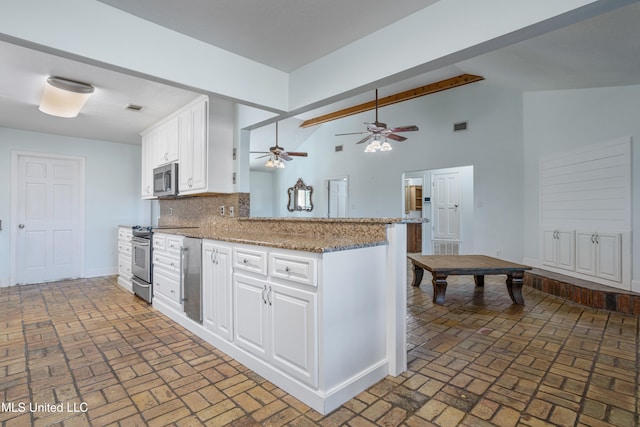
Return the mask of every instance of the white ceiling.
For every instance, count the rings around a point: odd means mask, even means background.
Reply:
[[[197,96],[194,92],[81,62],[0,41],[0,110],[0,126],[49,133],[128,143],[139,143],[139,132]],[[437,0],[405,0],[398,2],[375,0],[325,0],[321,2],[308,0],[233,0],[176,2],[168,0],[101,0],[106,3],[188,35],[285,71],[297,68],[361,37],[372,31],[428,6]],[[510,86],[522,90],[544,90],[640,84],[640,1],[630,5],[553,32],[420,76],[390,84],[380,88],[380,97],[466,72],[484,76],[489,84]],[[37,110],[45,79],[49,74],[90,82],[97,90],[77,119],[62,119],[46,116]],[[371,100],[373,93],[365,93],[283,121],[280,125],[280,144],[295,152],[297,142],[304,140],[303,130],[296,130],[298,121]],[[252,131],[252,150],[263,151],[274,143],[274,125]],[[145,108],[139,113],[122,110],[130,102]]]

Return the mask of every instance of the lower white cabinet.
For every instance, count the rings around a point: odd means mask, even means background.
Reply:
[[[545,265],[559,268],[571,271],[575,270],[575,230],[548,229],[543,230],[543,258],[542,263]]]
[[[122,286],[129,290],[132,290],[131,278],[132,278],[132,227],[118,227],[118,283]]]
[[[204,239],[202,260],[203,322],[198,324],[176,308],[171,290],[180,291],[171,287],[171,267],[166,265],[167,258],[159,258],[154,263],[154,277],[160,280],[160,289],[154,297],[154,307],[238,361],[324,415],[391,373],[399,375],[397,355],[406,352],[404,343],[391,338],[391,318],[399,320],[389,300],[391,286],[396,294],[395,283],[404,288],[406,277],[389,280],[388,246],[384,245],[323,253],[318,253]],[[161,256],[170,256],[171,242],[154,233],[154,248],[159,247]]]
[[[215,242],[204,240],[202,248],[203,257],[202,268],[203,326],[212,332],[228,341],[233,341],[233,319],[232,312],[233,308],[232,267],[232,262],[231,258],[232,250],[230,246],[219,244]]]
[[[621,233],[603,233],[588,231],[578,231],[576,234],[576,270],[577,272],[615,281],[621,281],[622,272],[621,249]]]
[[[263,359],[282,371],[310,386],[317,387],[318,383],[317,316],[317,293],[240,274],[234,274],[234,287],[236,296],[235,313],[236,330],[235,341],[239,347]]]
[[[181,278],[181,251],[183,236],[154,233],[153,238],[153,297],[162,299],[166,303],[175,309],[182,311],[182,298],[180,276]]]

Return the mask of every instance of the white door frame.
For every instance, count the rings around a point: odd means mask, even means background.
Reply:
[[[324,186],[326,191],[325,206],[325,212],[328,216],[329,211],[330,199],[330,189],[329,189],[331,181],[346,181],[345,195],[346,193],[345,200],[345,214],[347,218],[349,215],[349,178],[348,174],[343,176],[340,176],[325,178],[325,184]]]
[[[17,270],[16,264],[17,242],[17,228],[18,208],[17,204],[18,196],[18,161],[20,157],[38,157],[46,159],[55,159],[75,161],[79,167],[80,180],[79,187],[79,204],[81,207],[79,214],[79,235],[80,276],[84,278],[85,272],[85,264],[84,260],[85,252],[84,248],[85,244],[85,173],[86,159],[83,157],[37,152],[21,151],[11,150],[11,194],[10,198],[11,208],[11,214],[9,222],[11,255],[10,268],[10,286],[16,284]]]

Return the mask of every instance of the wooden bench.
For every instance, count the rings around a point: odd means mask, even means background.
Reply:
[[[516,304],[524,305],[522,290],[524,271],[532,267],[482,255],[413,255],[407,255],[413,265],[414,279],[412,285],[416,287],[420,286],[423,276],[424,268],[432,273],[432,281],[434,292],[433,303],[443,305],[447,286],[446,278],[450,275],[474,275],[475,286],[484,287],[484,275],[498,275],[503,274],[507,275],[506,283],[507,289],[512,301]]]

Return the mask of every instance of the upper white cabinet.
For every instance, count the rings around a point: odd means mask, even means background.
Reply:
[[[156,130],[152,130],[142,136],[141,159],[141,195],[143,199],[150,199],[154,198],[153,189],[153,161],[152,157],[153,153],[153,147],[157,134]]]
[[[576,239],[577,243],[576,248],[576,271],[582,273],[614,281],[620,281],[622,273],[621,248],[621,233],[604,233],[584,231],[578,231]]]
[[[546,229],[543,232],[543,264],[550,266],[572,271],[575,270],[575,232],[572,230]]]
[[[222,100],[210,101],[207,96],[201,96],[162,121],[142,133],[142,198],[153,198],[153,168],[172,162],[178,162],[178,195],[191,195],[209,193],[233,193],[233,126],[234,118],[233,103]]]
[[[174,162],[178,160],[179,138],[179,122],[178,117],[172,117],[157,128],[157,137],[153,149],[153,162],[155,167]]]

